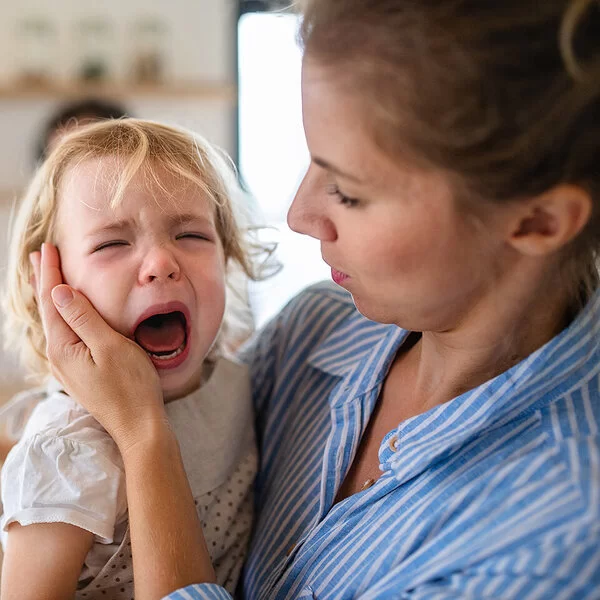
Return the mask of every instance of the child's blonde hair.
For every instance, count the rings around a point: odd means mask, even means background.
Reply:
[[[20,353],[22,361],[37,375],[43,377],[51,374],[45,351],[46,341],[31,282],[32,270],[29,258],[30,253],[39,250],[43,242],[55,242],[55,225],[61,182],[68,168],[90,159],[116,157],[122,167],[115,177],[111,207],[117,207],[123,199],[128,185],[140,171],[151,185],[155,185],[175,203],[177,190],[167,190],[161,178],[165,173],[186,184],[196,185],[214,204],[216,228],[223,246],[228,269],[239,276],[240,272],[252,279],[260,278],[250,258],[250,248],[258,248],[248,243],[237,220],[244,208],[239,201],[248,200],[240,189],[230,161],[200,136],[187,130],[141,119],[119,119],[86,126],[65,137],[37,171],[19,207],[11,229],[6,287],[4,297],[6,346]],[[251,329],[250,324],[240,322],[239,291],[229,288],[225,318],[217,348],[227,348],[227,336],[234,338],[244,337],[239,328]],[[233,323],[227,321],[227,314],[235,315]]]

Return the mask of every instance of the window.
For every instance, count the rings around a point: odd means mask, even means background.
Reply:
[[[268,12],[268,2],[241,2],[241,11],[238,23],[238,71],[239,75],[238,160],[240,174],[248,190],[256,200],[263,222],[272,228],[264,233],[266,239],[278,241],[278,258],[283,267],[279,274],[265,281],[251,286],[250,295],[257,326],[261,325],[277,312],[292,296],[311,283],[331,277],[329,269],[321,259],[319,243],[311,238],[294,233],[285,225],[286,213],[309,162],[302,125],[300,86],[301,52],[296,40],[298,17],[290,13]],[[283,3],[271,2],[271,7]]]

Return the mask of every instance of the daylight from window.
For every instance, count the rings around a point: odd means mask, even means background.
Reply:
[[[264,13],[247,13],[241,17],[238,26],[239,92],[239,167],[241,175],[258,208],[258,220],[270,227],[263,234],[265,239],[278,241],[277,257],[283,266],[282,272],[266,281],[251,286],[251,300],[258,327],[262,325],[301,289],[316,281],[330,278],[330,270],[321,258],[318,242],[290,231],[285,222],[287,210],[309,162],[302,124],[300,85],[301,51],[296,41],[298,22],[296,16]]]

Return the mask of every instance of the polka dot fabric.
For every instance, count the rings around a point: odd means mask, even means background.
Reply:
[[[195,500],[208,548],[217,577],[217,582],[233,594],[239,577],[248,546],[252,526],[253,506],[251,487],[256,471],[257,463],[256,452],[247,455],[233,475],[223,486]]]
[[[249,541],[252,523],[252,503],[251,486],[256,473],[257,457],[255,450],[249,452],[233,474],[223,485],[210,492],[195,498],[196,509],[201,520],[205,538],[215,570],[218,583],[224,587],[233,595],[243,564]],[[95,600],[134,600],[132,557],[130,537],[128,529],[118,549],[99,574],[82,589],[77,592],[76,599]]]

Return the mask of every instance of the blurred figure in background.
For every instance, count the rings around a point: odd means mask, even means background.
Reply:
[[[77,127],[97,121],[108,119],[115,119],[134,116],[124,106],[115,101],[105,100],[97,98],[88,98],[83,100],[68,103],[60,107],[48,120],[39,139],[36,150],[36,163],[42,162],[55,146],[62,136]]]

